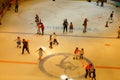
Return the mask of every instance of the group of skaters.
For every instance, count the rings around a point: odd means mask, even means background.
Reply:
[[[68,32],[68,25],[69,27],[69,32],[73,32],[74,27],[73,29],[73,23],[71,21],[70,24],[68,23],[67,19],[64,19],[63,24],[63,33]],[[84,29],[83,28],[83,33],[88,32],[86,31],[87,27],[87,24],[88,20],[89,19],[85,18],[83,23]]]
[[[41,34],[44,35],[44,25],[38,15],[39,14],[36,14],[35,19],[35,20],[37,27],[37,34]]]
[[[20,40],[22,39],[18,36],[16,40],[15,40],[17,44],[17,48],[21,48],[21,44],[23,43],[22,50],[22,54],[24,54],[24,50],[25,50],[29,53],[27,54],[30,54],[29,49],[28,42],[29,41],[24,39]],[[96,80],[96,75],[94,66],[92,64],[88,64],[85,69],[86,72],[85,77],[86,79],[87,77],[88,75],[92,80]],[[75,59],[79,60],[77,59],[83,59],[84,51],[84,49],[83,48],[79,49],[77,46],[74,51],[75,56],[73,57],[74,61]],[[56,33],[55,32],[51,35],[50,36],[50,47],[51,49],[53,44],[57,44],[58,46],[59,42],[58,44],[56,37]],[[46,54],[45,50],[41,47],[37,50],[36,49],[37,54],[38,52],[39,58],[38,58],[40,61],[44,53]]]
[[[99,6],[103,7],[104,5],[105,0],[97,0],[96,2],[98,7],[100,2],[102,4]]]
[[[21,39],[18,35],[17,39],[15,39],[17,46],[15,47],[20,48],[22,48],[22,54],[24,54],[25,49],[28,53],[29,54],[30,54],[28,42],[28,40],[24,39],[21,40]],[[49,45],[50,43],[49,48],[52,49],[53,47],[53,45],[58,45],[59,44],[56,37],[57,37],[56,33],[54,32],[51,36],[50,34]],[[45,53],[45,50],[44,52],[43,48],[40,47],[36,52],[38,52],[39,58],[40,61],[42,59],[40,58],[44,55],[42,54]],[[23,45],[23,46],[20,45],[24,44]]]
[[[112,11],[109,18],[108,17],[108,21],[106,21],[106,23],[105,27],[108,27],[108,23],[113,23],[114,20],[113,19],[114,11]],[[118,32],[118,37],[116,38],[120,38],[120,25],[117,32]]]
[[[24,39],[20,40],[22,39],[18,36],[16,40],[15,39],[17,46],[17,48],[21,48],[21,44],[23,44],[22,49],[22,54],[24,54],[24,50],[25,50],[29,53],[27,54],[30,54],[28,42],[28,40]]]
[[[21,39],[18,35],[17,39],[15,39],[17,46],[17,48],[21,48],[22,43],[23,44],[22,49],[22,56],[24,54],[24,50],[25,50],[29,53],[27,54],[30,54],[28,42],[28,40],[24,39],[21,40]],[[34,52],[38,52],[39,58],[37,59],[41,60],[41,58],[45,52],[41,46],[39,49]]]
[[[76,60],[83,59],[84,52],[84,48],[79,49],[77,46],[74,51],[74,55],[73,59]]]
[[[42,34],[43,36],[44,32],[44,27],[45,29],[44,25],[38,15],[39,14],[37,14],[36,13],[35,20],[37,27],[37,34]],[[63,24],[63,33],[67,33],[68,32],[68,28],[69,28],[69,32],[73,32],[74,26],[73,28],[73,24],[71,21],[70,24],[68,23],[67,19],[64,19]],[[114,11],[112,11],[107,21],[106,22],[105,27],[109,27],[109,23],[113,23],[113,21]],[[87,32],[87,28],[88,20],[89,19],[85,18],[82,25],[83,25],[83,33],[86,33]],[[118,30],[118,36],[120,35]],[[119,38],[120,37],[118,37],[118,38]],[[50,40],[51,40],[51,39],[50,38]],[[52,49],[52,46],[51,47]]]
[[[57,40],[57,36],[55,32],[51,35],[50,34],[49,45],[50,43],[49,48],[52,49],[53,47],[53,45],[58,45],[59,44]]]
[[[24,50],[25,50],[29,53],[27,54],[30,54],[28,42],[30,42],[28,40],[24,39],[21,40],[21,39],[18,35],[17,39],[15,39],[17,46],[15,47],[20,48],[22,48],[22,54],[24,54]],[[58,45],[59,44],[56,37],[57,37],[56,33],[54,32],[51,36],[50,34],[49,45],[50,43],[49,48],[52,49],[53,47],[53,45]],[[46,52],[41,48],[39,48],[36,52],[38,51],[39,57],[40,60],[43,54],[44,53]],[[23,46],[20,45],[24,44],[23,45]]]
[[[70,26],[68,23],[67,19],[64,19],[63,24],[63,33],[68,32],[68,25],[69,25],[69,32],[73,32],[73,28],[74,30],[73,25],[73,24],[74,23],[70,22]],[[106,22],[105,27],[109,27],[109,23],[113,23],[114,19],[113,21],[114,11],[112,11],[107,21]],[[86,17],[83,22],[83,28],[84,26],[83,31],[83,33],[86,33],[87,32],[87,28],[88,20]],[[118,34],[118,38],[120,38],[120,27],[119,25]]]
[[[85,68],[86,74],[85,72],[85,77],[86,79],[89,75],[89,78],[93,79],[91,80],[96,80],[96,72],[94,67],[92,63],[88,64],[87,65]],[[79,49],[77,46],[74,51],[74,53],[73,60],[77,60],[85,58],[83,57],[84,53],[84,48]]]
[[[68,32],[68,25],[69,25],[69,32],[73,32],[73,24],[74,23],[70,22],[70,26],[68,23],[67,19],[64,19],[63,24],[63,33]]]
[[[68,32],[68,25],[69,25],[69,32],[73,32],[74,27],[73,29],[73,24],[74,23],[70,22],[70,26],[68,23],[67,19],[64,19],[63,24],[63,33],[65,33],[65,31]],[[89,19],[85,18],[82,25],[83,25],[83,33],[86,33],[87,32],[87,28],[88,20]],[[108,21],[106,21],[105,27],[108,27],[108,23],[112,23],[113,21],[113,15],[114,11],[113,10],[111,14],[110,15],[110,19],[109,17]]]

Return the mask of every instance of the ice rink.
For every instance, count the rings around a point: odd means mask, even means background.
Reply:
[[[18,13],[15,13],[14,9],[14,5],[12,5],[11,9],[6,12],[2,19],[2,25],[0,25],[0,80],[61,80],[60,77],[62,75],[66,75],[74,80],[92,80],[88,77],[87,79],[84,78],[85,72],[85,68],[88,63],[92,63],[94,66],[96,70],[96,80],[120,80],[120,44],[120,39],[116,38],[118,34],[117,31],[120,25],[120,8],[116,8],[115,6],[111,4],[105,3],[103,7],[99,6],[96,5],[96,2],[79,1],[67,0],[57,0],[54,2],[51,0],[21,0],[21,2],[19,2],[19,9]],[[20,39],[25,39],[29,41],[29,46],[30,53],[29,55],[26,51],[22,56],[22,48],[20,48],[20,49],[16,47],[16,39],[18,35],[22,38]],[[45,30],[44,35],[38,35],[36,34],[37,30],[37,27],[35,21],[35,15],[38,14],[45,26]],[[73,57],[74,51],[76,47],[83,48],[84,48],[85,51],[83,60],[73,60]],[[74,29],[72,33],[68,32],[63,34],[63,19],[67,19],[69,23],[73,22]],[[53,45],[53,49],[49,49],[49,35],[54,33],[52,32],[56,32],[59,45]],[[44,47],[45,49],[46,54],[43,55],[42,60],[38,60],[38,53],[35,51],[41,47]],[[82,25],[85,18],[89,18],[88,19],[87,33],[83,33],[83,25]],[[112,11],[114,11],[113,22],[108,24],[108,27],[105,27],[106,21],[108,21],[108,19]]]

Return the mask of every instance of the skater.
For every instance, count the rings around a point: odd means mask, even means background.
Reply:
[[[44,35],[44,24],[42,23],[40,23],[41,31],[42,31],[42,35]]]
[[[58,45],[59,44],[56,37],[58,36],[56,35],[55,31],[52,35],[53,40],[53,44],[57,44]]]
[[[80,52],[79,48],[77,46],[74,51],[74,54],[79,54]]]
[[[17,48],[21,48],[21,40],[19,36],[18,36],[16,40],[15,40],[17,44]]]
[[[110,15],[110,18],[111,22],[110,23],[114,22],[113,21],[113,19],[114,11],[112,11]]]
[[[24,54],[24,50],[25,48],[28,53],[29,54],[30,54],[29,50],[28,41],[27,42],[24,38],[22,42],[23,43],[22,52],[22,54]]]
[[[119,25],[118,34],[118,38],[120,38],[120,27]]]
[[[39,23],[39,18],[38,14],[36,14],[35,19],[36,25],[40,24]]]
[[[52,49],[53,47],[53,42],[52,35],[50,35],[49,43],[50,41],[49,45],[50,44],[49,48]]]
[[[67,33],[68,24],[67,19],[64,19],[63,26],[63,34],[65,31],[65,29]]]
[[[92,75],[91,78],[92,80],[96,80],[96,71],[94,67],[92,71],[89,72],[91,72],[90,75]]]
[[[97,5],[98,7],[99,5],[99,0],[96,1]]]
[[[41,34],[40,27],[41,29],[41,25],[40,22],[37,26],[37,34],[41,35],[39,34]]]
[[[88,64],[85,69],[86,72],[85,77],[86,79],[89,74],[89,77],[91,77],[90,74],[90,70],[91,66],[94,66],[92,64]]]
[[[87,29],[87,25],[88,19],[86,17],[83,23],[84,29],[83,28],[83,33],[87,32],[86,29]]]
[[[84,51],[83,47],[80,51],[80,59],[83,59]]]
[[[15,12],[18,12],[18,9],[19,7],[17,2],[15,5]]]
[[[106,21],[105,27],[110,27],[108,25],[108,21]]]
[[[78,47],[76,47],[74,51],[74,56],[73,58],[74,60],[77,59],[75,60],[79,59],[80,55],[79,57],[80,53],[80,51]]]
[[[40,47],[38,50],[35,51],[38,52],[39,58],[40,61],[43,55],[44,52],[46,54],[44,50]]]
[[[105,6],[104,5],[104,0],[101,0],[101,7]]]
[[[69,32],[73,32],[73,25],[71,21],[69,27]]]

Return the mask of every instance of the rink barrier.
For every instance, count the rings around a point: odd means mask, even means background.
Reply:
[[[57,36],[63,36],[67,37],[65,36],[70,37],[77,37],[90,38],[99,38],[112,39],[119,39],[117,37],[113,37],[101,36],[89,36],[85,35],[87,36],[83,35],[79,35],[79,34],[77,35],[73,34],[73,35],[65,33],[66,34],[60,33],[62,34],[57,34]],[[17,34],[30,35],[35,35],[37,33],[31,33],[19,32],[10,32],[0,31],[0,33],[13,34]],[[48,33],[44,34],[44,35],[48,35],[49,36],[51,34],[46,34]]]

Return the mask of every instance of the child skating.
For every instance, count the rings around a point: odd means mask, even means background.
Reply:
[[[21,48],[21,38],[18,36],[16,40],[15,39],[17,46],[17,48]]]
[[[39,58],[38,58],[40,61],[43,55],[44,52],[46,54],[44,50],[40,47],[36,52],[38,52]]]

